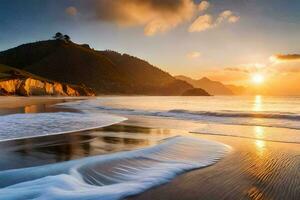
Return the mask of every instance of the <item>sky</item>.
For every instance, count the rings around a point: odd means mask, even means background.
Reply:
[[[189,0],[42,0],[1,0],[0,11],[0,51],[25,43],[49,39],[57,32],[68,34],[75,43],[88,43],[91,47],[101,50],[109,49],[139,57],[148,61],[173,75],[185,75],[197,79],[204,76],[227,83],[243,85],[248,84],[256,74],[262,75],[269,83],[281,85],[281,80],[287,81],[286,86],[296,85],[300,77],[300,0],[294,0]],[[289,93],[300,91],[300,86],[294,86]],[[284,91],[288,88],[280,88]]]

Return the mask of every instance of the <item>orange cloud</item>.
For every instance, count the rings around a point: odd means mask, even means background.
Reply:
[[[207,14],[205,15],[199,16],[190,26],[188,30],[190,32],[199,32],[207,30],[211,28],[213,28],[214,25],[212,16]]]
[[[201,53],[197,51],[192,51],[194,52],[190,52],[187,54],[187,58],[194,59],[199,58],[201,55]]]
[[[72,6],[68,7],[65,9],[66,14],[70,15],[68,16],[73,16],[77,15],[78,11],[76,7]]]
[[[117,24],[121,26],[144,26],[144,31],[145,35],[150,36],[154,35],[158,33],[163,33],[173,28],[186,21],[189,21],[194,15],[197,9],[197,5],[195,4],[193,0],[163,0],[165,1],[157,0],[97,0],[96,11],[96,18],[100,20],[112,22]]]
[[[208,9],[210,5],[211,4],[207,1],[201,1],[198,6],[198,10],[200,11],[204,11]]]
[[[239,67],[228,67],[223,70],[227,71],[238,72],[249,73],[249,70]]]
[[[272,60],[275,61],[300,61],[300,54],[277,54],[279,55],[275,55],[271,57],[271,62]]]
[[[200,32],[213,28],[217,27],[219,25],[224,22],[233,23],[235,23],[239,21],[240,17],[236,15],[231,11],[230,10],[226,10],[219,14],[219,15],[215,21],[214,20],[212,16],[207,14],[205,15],[199,16],[190,26],[188,30],[190,32]]]

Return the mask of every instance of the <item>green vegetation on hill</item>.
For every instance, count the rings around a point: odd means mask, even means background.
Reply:
[[[1,52],[0,53],[0,63],[14,67],[48,79],[69,84],[84,85],[93,89],[99,94],[135,94],[158,95],[180,95],[185,91],[194,87],[184,81],[175,79],[173,76],[153,66],[147,62],[132,56],[111,51],[97,51],[90,49],[88,45],[79,45],[67,40],[57,39],[55,40],[42,41],[23,45]]]

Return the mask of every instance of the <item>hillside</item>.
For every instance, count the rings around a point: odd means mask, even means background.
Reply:
[[[204,89],[206,91],[210,94],[215,95],[234,95],[234,94],[230,89],[220,82],[216,81],[213,81],[205,77],[201,79],[197,80],[195,80],[185,76],[176,76],[177,79],[185,81],[192,85],[193,87],[198,88]]]
[[[111,51],[97,51],[92,49],[87,45],[79,45],[72,42],[68,42],[59,40],[47,40],[23,45],[1,52],[0,53],[0,63],[14,67],[48,79],[69,84],[82,85],[82,84],[95,90],[97,94],[135,94],[158,95],[180,95],[185,91],[194,87],[184,81],[178,80],[173,77],[169,74],[153,66],[147,62],[132,56]]]

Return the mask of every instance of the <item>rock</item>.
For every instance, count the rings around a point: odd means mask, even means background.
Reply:
[[[72,86],[67,84],[63,84],[56,82],[51,82],[40,80],[33,78],[17,78],[13,79],[5,80],[0,81],[0,95],[9,95],[32,96],[41,96],[45,95],[58,96],[94,96],[95,94],[92,90],[83,86]]]

